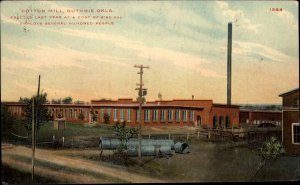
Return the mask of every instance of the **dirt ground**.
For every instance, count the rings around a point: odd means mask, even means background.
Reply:
[[[46,167],[36,166],[35,171],[38,175],[51,177],[64,182],[66,181],[70,183],[108,183],[125,182],[146,183],[146,182],[155,183],[163,182],[165,181],[136,174],[129,173],[123,169],[122,171],[114,169],[114,166],[108,167],[110,166],[101,165],[101,162],[89,161],[81,158],[77,158],[67,155],[65,155],[67,151],[63,151],[57,150],[56,151],[40,149],[36,149],[35,159],[58,165],[80,171],[85,170],[85,171],[99,174],[99,177],[86,174],[84,175],[73,173],[57,172]],[[20,158],[24,157],[31,158],[31,149],[21,146],[13,146],[9,148],[8,147],[2,148],[2,164],[8,165],[20,170],[24,171],[31,172],[31,164],[17,159],[13,156],[17,156]],[[100,178],[104,175],[112,178]],[[74,150],[73,153],[77,153],[81,151]]]
[[[180,154],[172,152],[173,156],[169,158],[142,157],[146,162],[143,167],[137,166],[131,166],[127,167],[115,165],[111,163],[99,161],[99,157],[100,151],[98,147],[88,148],[71,148],[55,150],[37,149],[36,155],[37,159],[49,162],[58,165],[73,169],[73,171],[61,171],[60,173],[50,168],[43,166],[37,166],[37,173],[57,179],[67,183],[93,183],[152,182],[230,182],[267,181],[293,181],[299,179],[300,175],[300,158],[293,156],[283,156],[272,164],[265,167],[253,180],[252,177],[260,161],[256,151],[249,150],[242,142],[239,147],[236,143],[214,142],[210,142],[200,139],[195,139],[189,142],[190,154]],[[17,159],[24,156],[30,159],[31,155],[31,149],[22,146],[6,145],[2,145],[2,163],[30,172],[31,168],[31,164]],[[104,150],[103,155],[111,154],[114,150]]]

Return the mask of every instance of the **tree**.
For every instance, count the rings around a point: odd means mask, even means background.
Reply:
[[[158,97],[161,102],[162,98],[162,95],[159,91],[158,96]]]
[[[105,124],[109,124],[110,119],[110,115],[108,113],[104,113],[103,115],[103,119]]]
[[[37,121],[36,129],[39,130],[40,126],[44,123],[51,120],[51,117],[48,111],[48,110],[44,104],[46,103],[47,97],[47,93],[42,93],[39,95],[39,99],[37,101],[37,96],[33,96],[32,98],[25,98],[23,103],[27,104],[26,105],[23,113],[24,119],[22,122],[24,126],[27,130],[29,132],[31,131],[32,123],[32,104],[33,98],[35,101],[35,112],[37,109],[37,118],[35,118]]]
[[[1,104],[1,132],[2,134],[7,133],[5,132],[12,129],[12,124],[14,123],[15,119],[15,118],[8,109],[8,108],[5,104]]]
[[[97,122],[98,120],[98,114],[97,116],[98,112],[94,110],[94,109],[93,107],[91,111],[92,117],[92,122]]]
[[[78,117],[80,120],[84,120],[85,117],[83,113],[81,112],[78,116]]]
[[[74,104],[84,104],[84,101],[83,101],[77,100],[79,101],[75,101]]]
[[[114,150],[112,154],[108,155],[102,157],[102,151],[100,154],[100,158],[105,161],[106,160],[112,161],[113,163],[127,166],[135,164],[134,160],[131,159],[125,149],[126,147],[125,143],[129,138],[133,137],[137,137],[137,129],[133,128],[128,128],[130,129],[125,128],[126,124],[125,120],[122,125],[118,122],[116,124],[114,127],[115,127],[115,132],[116,136],[121,140],[121,146]]]
[[[26,97],[24,98],[20,97],[19,102],[22,103],[28,102],[30,99]]]
[[[52,99],[51,102],[53,104],[61,104],[62,100],[60,99]]]
[[[126,126],[126,122],[124,121],[122,125],[118,122],[116,123],[115,128],[115,133],[117,137],[121,140],[121,147],[118,149],[125,149],[125,144],[130,138],[137,137],[138,133],[138,130],[135,128],[125,128]]]
[[[260,170],[268,164],[270,164],[280,158],[282,153],[284,153],[284,149],[282,145],[276,138],[277,137],[271,137],[270,140],[266,141],[260,149],[260,153],[259,154],[261,158],[261,160],[257,169],[255,173],[252,178],[253,179],[254,179]]]
[[[69,96],[70,97],[65,97],[62,101],[63,104],[72,104],[72,100],[74,100]]]

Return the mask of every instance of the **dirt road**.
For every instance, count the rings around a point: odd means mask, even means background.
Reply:
[[[127,172],[128,171],[123,171],[116,168],[103,165],[99,162],[90,161],[82,159],[64,155],[65,151],[60,154],[59,150],[55,151],[52,150],[36,149],[35,158],[42,161],[47,162],[50,164],[63,166],[69,169],[72,169],[72,173],[68,172],[61,171],[57,172],[49,167],[49,168],[42,166],[35,166],[35,171],[38,175],[51,177],[64,182],[75,183],[113,183],[117,182],[140,183],[158,183],[164,181],[157,179]],[[10,145],[8,148],[7,145],[2,145],[5,147],[1,147],[2,153],[2,163],[10,166],[13,168],[23,170],[21,171],[31,172],[31,163],[17,159],[16,156],[31,158],[32,150],[28,148],[21,146]],[[88,173],[76,173],[76,169],[80,172],[85,171]]]

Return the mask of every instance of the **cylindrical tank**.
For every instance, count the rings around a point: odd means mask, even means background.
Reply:
[[[141,155],[144,156],[152,156],[156,154],[155,151],[155,146],[147,145],[143,146],[141,146]],[[138,156],[138,146],[130,145],[128,146],[127,147],[127,152],[129,156]]]
[[[187,143],[181,142],[177,142],[174,146],[175,153],[183,153],[184,154],[189,153],[189,145]]]
[[[142,139],[141,142],[141,146],[146,146],[163,147],[168,148],[168,146],[172,149],[174,149],[174,142],[173,140],[163,139],[156,139],[158,140],[152,139]],[[100,137],[99,143],[99,147],[103,149],[115,149],[121,146],[121,140],[117,138],[105,137]],[[139,143],[138,139],[134,138],[130,138],[126,143],[126,147],[128,148],[132,146],[134,146],[134,147],[139,145]]]
[[[141,145],[146,146],[146,145],[163,146],[170,146],[172,150],[173,148],[174,150],[174,142],[173,140],[163,139],[142,139],[141,141]],[[138,145],[139,143],[138,139],[134,138],[132,138],[128,140],[126,144],[127,146],[132,145]]]
[[[162,146],[146,145],[142,145],[141,148],[141,155],[144,156],[148,156],[165,155],[170,155],[172,153],[171,150],[171,146]],[[127,148],[127,152],[129,156],[138,156],[138,145],[128,145]]]
[[[101,137],[99,143],[99,147],[103,149],[115,149],[121,146],[121,140],[116,138],[105,138]]]
[[[161,147],[156,147],[156,155],[162,154],[163,155],[171,155],[172,154],[171,147],[172,146],[159,146]]]

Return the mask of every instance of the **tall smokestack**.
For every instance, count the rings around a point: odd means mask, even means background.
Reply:
[[[232,24],[230,21],[228,24],[228,41],[227,58],[227,105],[231,105],[231,62],[232,46]]]

